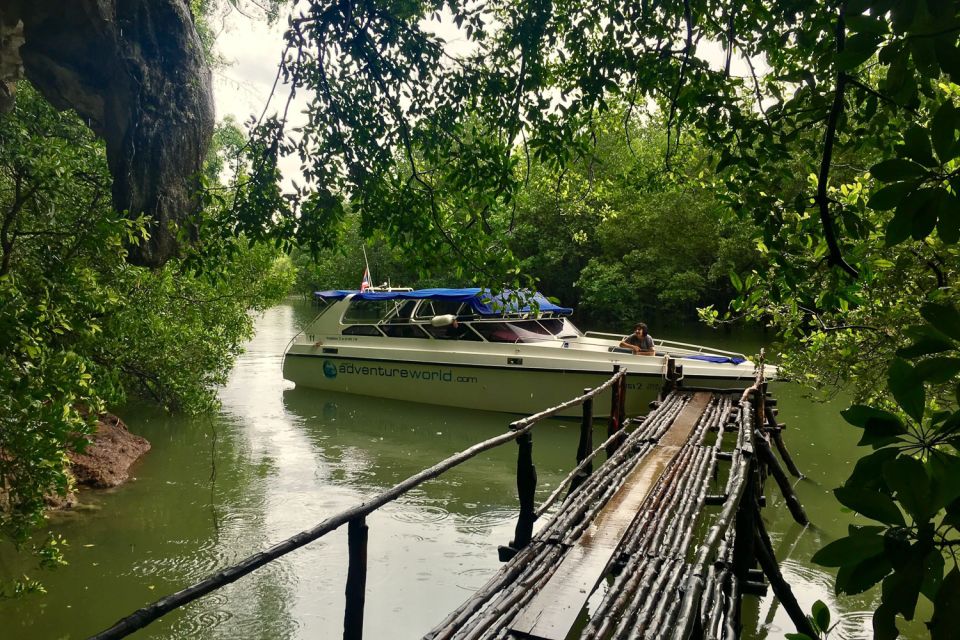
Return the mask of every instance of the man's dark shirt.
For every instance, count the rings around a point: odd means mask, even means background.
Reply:
[[[654,341],[650,335],[645,335],[641,338],[634,333],[626,337],[623,341],[628,344],[639,347],[643,351],[653,351],[655,347]]]

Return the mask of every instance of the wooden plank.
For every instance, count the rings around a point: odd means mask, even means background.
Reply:
[[[697,393],[684,408],[658,443],[637,463],[624,482],[575,544],[566,554],[554,574],[540,592],[534,596],[515,620],[509,631],[518,636],[544,640],[565,640],[588,599],[606,572],[607,568],[630,525],[637,516],[644,501],[667,467],[688,439],[711,398],[710,393]]]

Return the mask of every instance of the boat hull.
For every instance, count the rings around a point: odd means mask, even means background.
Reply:
[[[604,371],[523,368],[445,363],[417,362],[288,352],[284,360],[283,377],[302,387],[439,405],[520,414],[532,414],[559,405],[608,380],[613,373],[612,369]],[[628,415],[641,415],[647,413],[650,401],[655,400],[663,384],[663,377],[655,374],[630,373],[627,378],[626,409]],[[730,378],[704,378],[686,381],[689,385],[727,388],[744,386],[744,381]],[[594,417],[604,417],[610,414],[611,393],[608,389],[594,401]],[[583,411],[579,406],[557,415],[578,416]]]

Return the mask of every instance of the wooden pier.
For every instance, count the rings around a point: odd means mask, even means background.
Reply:
[[[740,594],[757,590],[764,574],[804,626],[805,620],[776,566],[759,516],[759,465],[755,464],[754,405],[738,392],[675,391],[633,429],[610,458],[567,499],[537,534],[479,591],[426,636],[432,640],[483,638],[524,638],[562,640],[569,638],[738,638]],[[754,556],[761,554],[762,573],[754,569]]]
[[[524,638],[536,639],[739,638],[741,597],[772,589],[800,632],[816,637],[779,570],[760,513],[765,478],[775,478],[796,520],[806,525],[806,517],[774,452],[775,447],[792,473],[799,475],[783,444],[773,399],[768,398],[762,376],[749,389],[721,390],[680,388],[671,374],[662,400],[646,417],[630,419],[622,414],[626,371],[618,371],[605,384],[559,406],[510,424],[510,431],[460,452],[361,504],[187,588],[134,612],[94,639],[122,638],[153,620],[347,524],[349,560],[343,638],[362,639],[366,575],[367,514],[483,451],[515,440],[518,444],[517,475],[519,514],[513,541],[498,550],[504,566],[478,591],[424,637],[433,640],[449,639]],[[538,423],[576,404],[584,408],[575,468],[538,509],[535,504],[536,484],[532,432]],[[593,399],[608,387],[614,387],[606,441],[593,448]],[[607,456],[593,471],[597,458]]]

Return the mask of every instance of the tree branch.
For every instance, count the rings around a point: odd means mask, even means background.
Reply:
[[[935,275],[937,282],[937,289],[943,289],[946,285],[946,278],[944,272],[934,260],[925,258],[919,251],[914,249],[912,252],[918,260],[921,260]]]
[[[857,270],[846,262],[842,254],[834,227],[834,223],[830,213],[827,192],[831,164],[838,123],[844,107],[844,93],[848,76],[843,71],[838,72],[833,102],[828,118],[818,182],[816,200],[819,206],[819,214],[824,233],[824,237],[828,247],[828,263],[841,269],[855,279],[859,276]],[[837,46],[837,53],[843,52],[845,33],[844,9],[842,5],[838,13],[836,32]]]
[[[729,78],[733,52],[735,44],[735,26],[734,21],[736,15],[732,10],[728,16],[727,47],[724,69],[724,76]]]
[[[18,173],[15,179],[13,201],[4,216],[3,224],[0,228],[0,250],[2,250],[2,261],[0,261],[0,276],[6,275],[10,269],[10,264],[16,233],[10,233],[23,206],[41,185],[35,184],[23,193],[23,176]]]
[[[669,160],[671,153],[671,132],[677,109],[677,103],[684,81],[693,43],[693,21],[690,0],[684,0],[684,18],[686,25],[686,33],[685,46],[683,50],[683,58],[676,86],[670,101],[670,110],[667,122],[667,133],[666,156],[667,164],[669,167]],[[677,127],[676,143],[679,147],[680,129],[679,124]]]
[[[900,104],[890,97],[885,95],[854,77],[848,75],[846,77],[848,82],[853,85],[885,102],[893,105],[899,108],[904,109],[912,113],[916,113],[916,110],[910,107]]]
[[[772,125],[771,124],[768,116],[762,105],[762,94],[756,72],[751,59],[748,53],[744,51],[744,56],[751,74],[754,86],[757,103],[757,107],[768,127]]]

